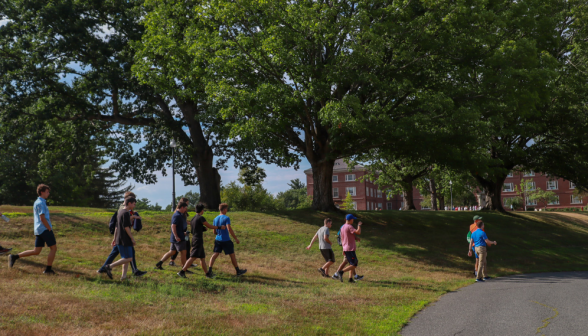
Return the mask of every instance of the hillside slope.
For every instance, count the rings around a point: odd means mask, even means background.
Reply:
[[[325,217],[334,215],[309,211],[266,213],[235,212],[229,214],[241,244],[235,245],[237,258],[242,268],[250,271],[240,279],[236,278],[228,257],[221,256],[215,266],[216,280],[205,279],[199,267],[187,280],[176,276],[179,267],[164,266],[165,271],[155,271],[153,266],[169,248],[169,226],[171,215],[166,213],[143,213],[144,230],[137,234],[137,259],[140,269],[150,271],[146,276],[123,283],[117,280],[121,268],[115,269],[115,281],[96,273],[110,251],[111,236],[107,227],[111,213],[107,210],[51,207],[52,219],[58,242],[58,253],[54,266],[56,278],[41,275],[48,248],[39,256],[19,260],[10,271],[5,262],[0,264],[0,295],[0,333],[9,335],[86,334],[128,335],[132,334],[157,335],[201,334],[246,335],[314,334],[319,335],[395,335],[413,314],[443,294],[473,282],[473,259],[467,257],[466,234],[474,212],[356,212],[364,223],[362,239],[358,246],[359,272],[366,279],[354,285],[320,277],[317,268],[324,263],[316,244],[310,252],[305,249]],[[482,213],[490,239],[498,241],[498,246],[490,247],[488,263],[491,275],[551,271],[588,270],[588,251],[585,244],[588,234],[587,223],[553,213],[533,213],[511,216],[494,213]],[[0,210],[14,212],[10,223],[0,223],[0,244],[19,252],[32,248],[34,241],[30,209],[2,206]],[[212,252],[214,238],[211,232],[205,232],[205,247],[208,259]],[[343,223],[343,215],[335,215],[331,238]],[[341,247],[335,245],[336,265],[341,261]],[[217,213],[208,213],[204,216],[211,222]]]

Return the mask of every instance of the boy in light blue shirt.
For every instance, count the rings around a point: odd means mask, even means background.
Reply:
[[[57,251],[56,241],[51,222],[49,212],[46,201],[50,194],[50,187],[44,184],[40,184],[37,188],[38,199],[34,202],[34,233],[36,237],[35,244],[35,249],[23,252],[17,255],[9,255],[8,260],[9,267],[12,268],[17,259],[40,254],[44,246],[47,246],[51,249],[48,257],[47,264],[44,274],[56,274],[52,269],[52,265]]]
[[[487,265],[486,261],[487,257],[487,246],[497,245],[497,241],[490,241],[484,231],[484,222],[478,221],[476,224],[478,229],[472,233],[471,238],[470,245],[468,249],[468,256],[472,256],[472,246],[476,247],[475,248],[475,252],[479,257],[477,277],[475,282],[483,282],[490,278],[486,276],[486,271]]]
[[[216,235],[214,249],[210,261],[209,271],[212,275],[212,268],[215,261],[219,254],[224,251],[225,255],[230,255],[232,263],[236,270],[236,275],[240,276],[246,273],[247,269],[239,269],[239,268],[234,251],[234,245],[230,238],[231,235],[235,240],[237,244],[241,243],[234,233],[231,226],[230,219],[226,214],[228,210],[228,204],[224,203],[219,205],[220,215],[213,220],[213,225],[218,228],[214,230]],[[221,228],[225,225],[225,229]]]

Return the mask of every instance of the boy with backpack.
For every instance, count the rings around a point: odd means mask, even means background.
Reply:
[[[175,261],[177,257],[180,254],[176,253],[174,255],[173,254],[169,263],[169,266],[175,266]],[[188,249],[191,246],[190,243],[189,235],[190,233],[191,232],[187,231],[185,233],[186,245]],[[185,197],[183,197],[180,199],[180,203],[185,202],[189,208],[190,202],[189,204],[189,199]],[[185,213],[186,220],[187,222],[188,216],[188,212]],[[187,227],[186,231],[188,229]]]
[[[162,266],[164,262],[174,254],[179,252],[181,260],[183,266],[186,262],[186,244],[185,233],[187,230],[187,225],[185,213],[186,213],[188,209],[186,203],[180,202],[177,207],[176,212],[173,214],[171,222],[170,249],[161,259],[155,266],[156,269],[163,270]]]
[[[103,265],[96,273],[106,273],[106,266],[112,263],[119,254],[118,246],[114,245],[111,252]],[[142,228],[142,221],[140,215],[133,210],[128,211],[129,213],[133,229],[138,233]],[[148,272],[139,270],[136,263],[135,252],[134,246],[131,246],[132,254],[132,260],[130,264],[134,276],[140,277],[146,274]],[[119,208],[119,210],[115,212],[111,218],[109,225],[110,234],[114,234],[117,225],[118,215],[120,211],[124,211],[124,202]],[[131,198],[131,197],[136,199],[136,195],[132,192],[129,191],[124,194],[124,199]]]
[[[481,217],[477,215],[473,217],[474,223],[470,225],[469,231],[467,235],[467,239],[469,245],[471,241],[471,236],[477,229],[478,231],[477,223],[482,221],[482,217]],[[479,256],[476,252],[474,247],[472,247],[473,254],[475,257],[475,264],[474,275],[478,276],[477,275],[478,270],[479,266]]]
[[[353,215],[349,213],[346,217],[346,223],[341,227],[340,234],[341,241],[343,248],[344,255],[346,260],[341,264],[347,263],[350,265],[344,268],[340,267],[338,271],[338,277],[341,282],[343,282],[343,273],[349,271],[349,283],[354,283],[357,281],[354,277],[355,273],[355,269],[358,265],[358,259],[355,252],[356,250],[356,237],[361,234],[361,230],[362,222],[359,222],[356,230],[352,225],[355,219],[358,219]]]
[[[340,280],[339,276],[340,272],[341,271],[345,268],[348,263],[345,253],[345,252],[342,253],[343,257],[343,261],[342,263],[332,277],[333,280]],[[341,229],[340,229],[337,234],[337,241],[339,246],[343,246],[341,239]],[[363,275],[359,275],[356,273],[357,269],[356,267],[355,271],[354,278],[357,281],[361,280],[365,277]],[[358,242],[361,240],[360,237],[356,236],[356,241]]]
[[[326,263],[320,268],[317,269],[323,277],[329,277],[329,268],[335,261],[335,256],[331,246],[331,241],[329,240],[330,230],[332,223],[332,219],[328,218],[324,220],[324,226],[319,229],[312,239],[310,243],[305,249],[310,250],[317,237],[319,241],[319,249]]]
[[[231,226],[230,219],[226,214],[228,210],[228,204],[222,202],[219,206],[220,215],[215,218],[213,224],[216,228],[216,234],[214,250],[210,260],[209,272],[211,272],[215,261],[219,254],[224,251],[225,255],[229,255],[231,259],[232,263],[235,268],[237,277],[247,273],[247,269],[239,269],[239,268],[234,251],[234,245],[230,238],[231,235],[235,240],[238,245],[240,242],[234,233]]]
[[[105,267],[105,272],[110,279],[112,279],[112,268],[116,266],[122,266],[122,272],[121,281],[126,280],[127,276],[128,264],[131,263],[134,254],[133,251],[133,247],[136,243],[131,232],[132,223],[130,217],[130,213],[134,208],[136,204],[136,199],[132,197],[125,198],[123,209],[118,211],[117,220],[113,240],[111,244],[112,246],[116,246],[121,256],[120,260],[111,264],[107,264]]]

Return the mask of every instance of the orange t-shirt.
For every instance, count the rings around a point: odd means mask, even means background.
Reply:
[[[475,232],[478,228],[476,224],[477,223],[474,223],[470,225],[470,231],[471,233]],[[485,232],[485,230],[483,229],[481,230]]]

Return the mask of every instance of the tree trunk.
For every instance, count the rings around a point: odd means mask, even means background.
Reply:
[[[444,195],[440,195],[437,197],[439,200],[439,209],[444,210],[445,210],[445,204]]]
[[[478,175],[474,175],[474,177],[482,187],[485,194],[486,205],[481,210],[497,210],[501,212],[506,212],[504,208],[503,208],[501,196],[503,185],[507,175],[501,176],[497,176],[495,181],[490,180],[482,178]]]
[[[209,152],[199,156],[196,159],[198,163],[196,166],[196,170],[198,178],[200,194],[200,203],[204,204],[207,209],[218,210],[221,201],[220,190],[220,174],[218,173],[218,169],[213,166],[213,162],[214,156],[211,150]]]
[[[403,194],[404,204],[401,210],[416,210],[416,208],[414,204],[413,193],[413,183],[414,179],[411,177],[405,177],[404,176],[402,186],[403,184],[404,190]]]
[[[334,204],[332,192],[332,178],[333,174],[334,160],[326,159],[309,161],[312,167],[313,181],[313,193],[312,208],[315,210],[330,212],[328,211],[336,211],[337,209]],[[345,194],[345,190],[339,190],[340,195]]]
[[[436,184],[434,178],[431,177],[429,181],[430,182],[431,200],[432,207],[431,208],[433,211],[437,211],[438,210],[437,205],[437,197]]]

